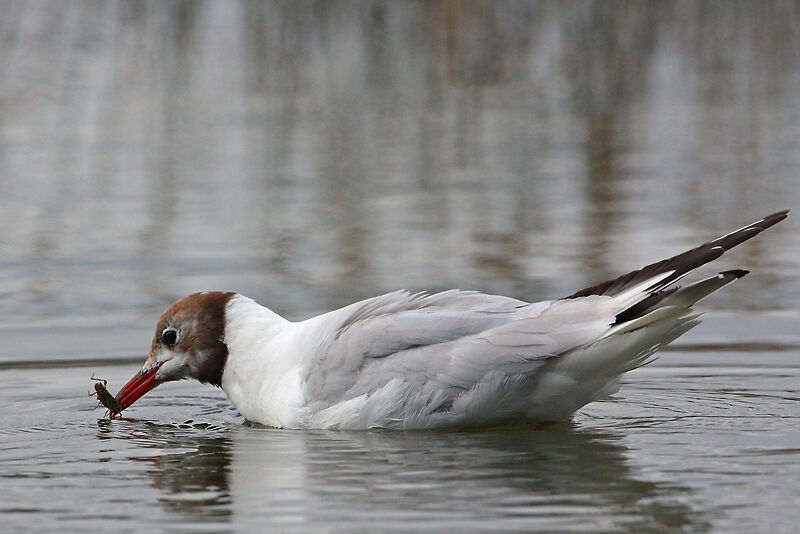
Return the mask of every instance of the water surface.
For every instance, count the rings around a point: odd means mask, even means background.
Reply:
[[[705,321],[649,366],[631,373],[616,397],[587,406],[571,422],[443,432],[294,432],[248,426],[219,390],[190,383],[164,385],[142,399],[120,420],[108,421],[87,394],[93,372],[115,391],[141,366],[158,316],[173,300],[194,290],[237,290],[296,320],[392,289],[474,289],[532,300],[558,297],[725,233],[774,210],[797,207],[800,193],[800,14],[793,2],[662,2],[656,3],[468,2],[86,2],[8,1],[0,19],[0,495],[0,513],[7,530],[238,532],[543,531],[703,531],[794,532],[800,519],[800,283],[800,241],[793,217],[717,262],[718,269],[747,268],[752,274],[702,303]]]

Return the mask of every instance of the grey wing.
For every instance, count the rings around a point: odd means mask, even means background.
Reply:
[[[499,372],[511,375],[530,375],[547,359],[596,338],[608,329],[614,317],[611,308],[602,304],[609,298],[601,297],[529,304],[514,299],[471,292],[452,291],[429,296],[395,292],[340,310],[340,326],[320,344],[306,380],[306,398],[312,410],[320,410],[365,394],[370,395],[395,379],[400,379],[415,391],[435,395],[444,402],[451,402],[457,395],[475,386],[489,373]]]

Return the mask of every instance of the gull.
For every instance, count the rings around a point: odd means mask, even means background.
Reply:
[[[171,305],[160,317],[145,366],[117,393],[118,411],[111,411],[112,419],[153,388],[165,382],[191,378],[222,388],[245,420],[277,428],[318,429],[418,429],[473,426],[520,420],[564,421],[588,403],[617,392],[621,375],[652,361],[654,353],[700,323],[691,306],[707,295],[748,273],[743,269],[728,270],[682,287],[675,284],[687,274],[787,217],[786,209],[685,252],[561,298],[534,303],[472,291],[452,290],[432,294],[395,291],[294,323],[239,293],[218,291],[190,294]]]

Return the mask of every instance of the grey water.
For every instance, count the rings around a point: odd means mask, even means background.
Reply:
[[[0,10],[0,511],[1,531],[330,532],[665,532],[795,532],[800,521],[800,239],[795,215],[702,270],[749,269],[751,274],[697,305],[705,322],[665,350],[657,362],[629,374],[616,396],[585,406],[571,421],[442,432],[300,432],[249,426],[219,390],[194,383],[166,384],[154,390],[117,420],[109,421],[88,394],[93,373],[116,391],[143,363],[157,318],[170,302],[192,291],[223,289],[243,293],[295,320],[391,290],[475,289],[529,300],[554,299],[722,234],[800,201],[800,10],[795,2],[445,2],[49,1],[3,1]]]

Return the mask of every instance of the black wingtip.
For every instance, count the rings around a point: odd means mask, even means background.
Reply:
[[[765,229],[787,218],[790,211],[789,209],[785,209],[774,213],[764,217],[763,222],[767,224],[760,225],[764,230]]]
[[[737,279],[741,278],[750,273],[749,272],[749,271],[742,269],[732,269],[734,270],[729,270],[718,273],[721,275],[732,275]]]
[[[673,283],[689,272],[719,257],[726,251],[751,238],[783,220],[788,216],[789,210],[785,209],[771,214],[753,223],[673,257],[649,265],[616,278],[581,290],[565,298],[574,298],[592,295],[615,295],[634,284],[668,271],[673,271],[667,277],[662,279],[655,285],[647,289],[657,292]],[[745,275],[747,271],[735,270],[729,272],[739,278]]]

